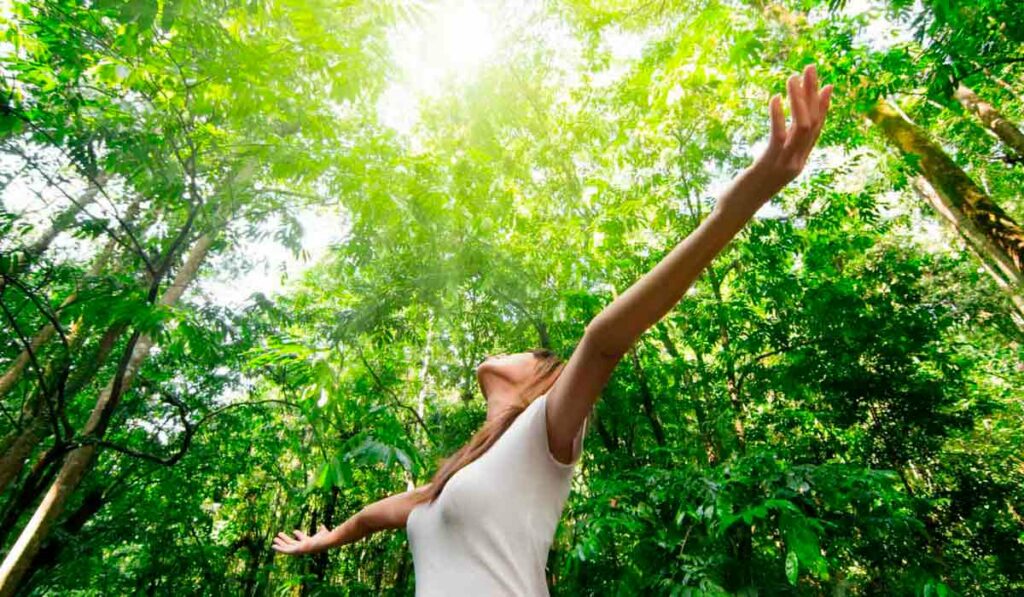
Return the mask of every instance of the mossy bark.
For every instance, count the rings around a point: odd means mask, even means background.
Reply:
[[[941,199],[951,215],[945,216],[967,235],[977,241],[977,245],[1008,274],[1019,293],[1024,286],[1024,230],[1009,216],[923,131],[904,117],[893,105],[880,99],[868,112],[868,116],[882,131],[888,140],[899,149],[907,161],[920,172]]]

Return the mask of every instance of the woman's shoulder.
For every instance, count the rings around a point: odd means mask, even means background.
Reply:
[[[574,444],[574,452],[572,461],[568,463],[563,462],[556,458],[552,452],[548,432],[547,393],[540,396],[531,403],[524,415],[528,415],[529,419],[524,426],[536,450],[541,465],[554,471],[559,474],[565,474],[573,471],[581,456],[582,446],[579,440]]]

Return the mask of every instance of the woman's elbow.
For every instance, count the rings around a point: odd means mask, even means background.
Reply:
[[[584,333],[583,342],[586,342],[602,356],[611,359],[620,359],[628,350],[628,346],[624,349],[618,344],[620,344],[609,331],[607,324],[598,317],[593,318],[586,326]]]

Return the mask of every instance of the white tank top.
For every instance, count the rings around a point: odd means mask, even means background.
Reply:
[[[549,451],[546,426],[546,393],[532,402],[512,423],[502,436],[479,458],[459,470],[450,478],[435,502],[420,503],[408,515],[406,528],[414,565],[416,597],[426,597],[459,595],[476,596],[549,596],[545,573],[548,553],[570,489],[571,480],[582,451],[584,429],[577,440],[571,464],[560,463]]]

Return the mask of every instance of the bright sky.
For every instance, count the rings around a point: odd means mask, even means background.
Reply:
[[[309,208],[300,210],[297,216],[303,231],[302,244],[306,256],[297,256],[271,238],[246,241],[229,256],[218,255],[209,260],[216,275],[206,276],[194,287],[195,291],[214,304],[236,307],[243,307],[254,293],[263,293],[269,297],[286,289],[290,281],[301,279],[301,272],[316,263],[332,245],[343,241],[349,230],[348,221],[336,208],[320,209]],[[240,259],[251,261],[252,269],[238,276],[229,268],[219,267],[229,263],[238,263]],[[280,224],[275,220],[263,222],[260,229],[271,233]]]

